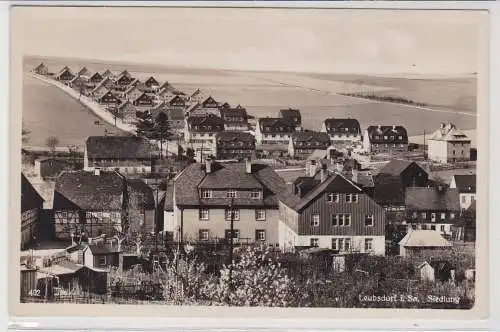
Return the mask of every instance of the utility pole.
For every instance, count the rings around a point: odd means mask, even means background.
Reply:
[[[234,197],[232,197],[231,200],[229,207],[230,217],[230,246],[229,259],[230,263],[229,274],[229,286],[232,287],[232,280],[233,260],[233,248],[234,244],[233,240],[234,236],[234,210],[233,212]]]

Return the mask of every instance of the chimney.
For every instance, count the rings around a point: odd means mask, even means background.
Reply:
[[[100,169],[99,168],[95,168],[94,171],[94,175],[96,176],[100,176]]]
[[[326,179],[327,175],[327,173],[326,164],[322,164],[321,166],[320,175],[320,180],[322,184]]]
[[[205,170],[207,174],[211,173],[212,171],[212,159],[209,157],[207,157],[205,161]]]
[[[396,126],[394,124],[392,127],[393,130],[396,130]]]
[[[314,177],[316,172],[316,166],[317,168],[316,161],[317,160],[312,160],[311,159],[310,164],[307,176]]]
[[[251,174],[252,172],[252,162],[250,158],[246,158],[246,164],[245,162],[246,169],[245,167],[246,171],[246,174]]]

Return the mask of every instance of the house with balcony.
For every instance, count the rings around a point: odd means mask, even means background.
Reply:
[[[329,118],[324,121],[322,125],[321,132],[327,133],[333,143],[340,143],[344,142],[349,143],[354,143],[361,142],[362,138],[362,134],[360,125],[358,120],[350,118]]]
[[[84,170],[92,170],[96,169],[114,171],[129,175],[151,173],[152,166],[155,160],[158,159],[158,151],[148,140],[140,137],[132,136],[91,136],[86,139],[84,158]]]
[[[219,159],[226,160],[230,159],[245,160],[252,157],[255,152],[255,138],[252,134],[245,132],[229,131],[218,132],[216,138],[216,158]]]
[[[279,239],[280,247],[286,251],[293,251],[297,247],[309,246],[331,249],[341,253],[353,252],[380,255],[385,255],[385,210],[380,206],[356,184],[339,173],[330,172],[323,166],[315,176],[306,176],[297,178],[280,196],[280,208]]]
[[[375,154],[380,153],[395,153],[408,151],[408,137],[406,129],[402,126],[395,125],[391,126],[385,126],[380,125],[376,126],[369,126],[366,130],[363,139],[363,147],[365,151]]]
[[[288,121],[281,118],[271,118],[267,117],[265,118],[259,118],[255,133],[257,145],[277,145],[282,146],[287,151],[291,135],[295,132],[295,126]]]
[[[433,133],[428,140],[428,159],[441,163],[450,163],[462,161],[469,161],[471,152],[471,139],[461,131],[452,123],[445,124],[441,123],[440,128]]]
[[[29,245],[38,238],[40,223],[40,217],[43,207],[44,200],[23,173],[21,173],[21,249],[25,249]]]
[[[447,238],[452,236],[453,227],[460,215],[459,193],[457,189],[449,188],[442,186],[436,187],[410,187],[406,189],[405,201],[406,209],[406,222],[410,228],[417,230],[432,230],[438,232]]]
[[[469,174],[459,175],[457,174],[452,176],[452,179],[450,184],[450,188],[456,188],[459,193],[460,206],[461,210],[466,210],[473,205],[475,206],[476,196],[476,174]]]
[[[330,140],[329,136],[325,133],[309,131],[299,131],[291,134],[289,142],[288,152],[291,157],[301,159],[307,159],[314,151],[318,150],[322,150],[326,151],[330,145]]]
[[[291,123],[294,127],[296,131],[300,131],[302,128],[302,120],[300,110],[296,109],[289,108],[287,109],[281,109],[279,112],[279,117]]]
[[[227,103],[220,108],[220,113],[222,118],[224,122],[224,126],[226,131],[248,131],[249,127],[248,121],[248,117],[246,109],[239,105],[235,107],[230,107]]]
[[[249,160],[242,163],[221,163],[208,159],[203,163],[195,163],[186,167],[174,180],[173,205],[174,224],[170,226],[175,230],[174,238],[183,242],[202,242],[206,243],[227,242],[232,236],[235,243],[259,243],[273,245],[278,245],[279,200],[277,196],[284,188],[284,181],[267,165],[253,163]]]

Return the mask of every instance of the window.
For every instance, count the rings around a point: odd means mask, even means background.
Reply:
[[[374,217],[371,213],[370,215],[365,215],[365,226],[373,226],[374,224]]]
[[[239,220],[239,209],[226,209],[225,212],[225,219],[230,221],[231,219],[235,220]]]
[[[205,229],[203,229],[199,231],[199,240],[201,241],[205,241],[209,240],[209,230]]]
[[[339,201],[339,195],[335,193],[329,193],[328,192],[327,197],[328,202],[333,202],[338,203]]]
[[[436,230],[436,226],[435,225],[431,225],[431,230]]]
[[[345,214],[344,217],[344,225],[346,226],[350,226],[351,220],[351,215],[349,214]]]
[[[334,250],[338,250],[337,240],[339,239],[336,238],[332,238],[332,249]]]
[[[98,265],[101,266],[105,266],[106,264],[106,256],[99,256],[98,259]]]
[[[337,215],[332,215],[332,226],[350,226],[351,220],[351,215],[349,214],[335,214]]]
[[[318,247],[319,243],[319,239],[317,238],[311,238],[310,241],[310,246],[314,247]]]
[[[255,210],[255,219],[258,221],[265,221],[266,219],[266,211],[263,209],[259,209]]]
[[[443,232],[445,232],[445,226],[443,225],[440,226],[440,231]]]
[[[344,247],[344,240],[343,238],[339,238],[338,241],[338,250],[343,251]]]
[[[422,219],[426,219],[426,212],[422,212],[421,215]]]
[[[454,219],[455,217],[455,213],[450,213],[450,219]]]
[[[417,229],[417,225],[416,224],[412,224],[411,226],[413,230],[416,230]]]
[[[255,240],[258,241],[265,241],[266,239],[266,234],[265,230],[256,230],[255,233]]]
[[[236,230],[233,230],[232,238],[234,239],[238,239],[239,237],[239,230],[235,229]],[[226,239],[230,239],[231,237],[231,230],[225,230],[225,237]]]
[[[212,198],[212,190],[204,189],[202,189],[201,193],[201,197],[204,198]]]
[[[461,199],[461,201],[463,204],[466,203],[466,196],[462,196]]]
[[[441,213],[441,218],[443,221],[446,217],[446,213]]]
[[[397,139],[402,140],[403,137],[401,135],[397,137],[399,138]]]
[[[345,251],[349,251],[351,247],[351,240],[350,238],[346,238],[344,244],[344,249]]]
[[[358,194],[346,194],[346,202],[358,202]]]
[[[388,136],[384,136],[384,139],[387,140],[388,138]]]
[[[370,251],[374,249],[372,249],[373,247],[373,239],[369,238],[366,238],[365,241],[364,245],[365,251]]]
[[[199,209],[199,219],[202,220],[208,220],[209,218],[209,210],[207,209]]]
[[[260,199],[261,197],[261,192],[259,191],[255,191],[251,192],[251,198],[254,199]]]
[[[234,190],[230,190],[226,193],[226,197],[229,198],[236,198],[237,194],[236,196],[236,191]]]
[[[436,213],[431,213],[431,221],[434,222],[436,221]]]
[[[413,212],[412,214],[412,218],[415,219],[416,219],[418,215],[417,212]]]
[[[455,150],[452,151],[453,155],[457,154],[455,152]]]
[[[319,227],[320,223],[320,218],[319,214],[314,214],[312,215],[311,226],[314,227]]]

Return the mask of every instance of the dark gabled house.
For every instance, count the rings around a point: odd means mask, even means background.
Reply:
[[[280,118],[271,118],[267,117],[265,118],[260,118],[257,125],[256,130],[256,136],[257,144],[261,145],[264,144],[278,144],[286,146],[288,148],[289,141],[292,133],[295,132],[295,126],[288,121],[284,119]]]
[[[288,121],[295,127],[295,130],[300,130],[302,126],[302,120],[300,110],[296,109],[289,108],[287,109],[281,109],[279,112],[279,117]]]
[[[122,102],[113,92],[109,91],[108,90],[105,94],[98,99],[98,103],[104,105],[105,105],[108,107],[118,107]]]
[[[379,255],[385,255],[385,210],[380,206],[357,185],[338,173],[330,173],[325,167],[321,167],[320,174],[314,177],[308,176],[297,178],[280,196],[280,247],[286,251],[305,246],[325,248],[329,248],[339,252],[352,252],[371,253]]]
[[[215,138],[217,133],[224,131],[224,124],[222,118],[212,115],[208,115],[206,116],[190,116],[187,120],[187,124],[184,135],[185,141],[192,144],[195,149],[203,149],[202,154],[206,153],[211,154],[215,154]]]
[[[408,135],[406,129],[402,126],[383,126],[380,125],[376,126],[369,126],[366,130],[363,139],[363,146],[365,151],[372,153],[380,153],[401,152],[408,151]]]
[[[124,174],[135,174],[150,173],[153,163],[158,157],[158,152],[148,140],[140,137],[132,136],[91,136],[86,139],[84,162],[84,170],[91,170],[97,169],[106,170],[114,170]]]
[[[184,98],[183,97],[179,95],[176,95],[172,97],[167,103],[170,107],[182,108],[183,110],[186,106],[186,102]]]
[[[221,159],[225,160],[230,159],[244,160],[252,157],[255,151],[255,138],[252,134],[244,132],[230,131],[224,131],[218,133],[216,137],[216,155],[217,159]]]
[[[124,97],[128,100],[132,102],[136,100],[136,99],[144,93],[141,88],[140,86],[140,82],[137,80],[136,80],[128,86],[124,92]]]
[[[102,75],[103,79],[105,78],[109,78],[113,79],[114,77],[113,71],[112,73],[108,68],[106,71],[104,71]]]
[[[114,89],[118,90],[119,91],[125,91],[126,87],[131,83],[135,80],[134,79],[128,72],[129,71],[124,70],[121,74],[119,74],[117,78],[114,81],[115,84]]]
[[[397,212],[398,221],[402,221],[405,208],[405,188],[401,179],[402,178],[384,174],[377,174],[374,178],[374,183],[373,198],[377,203],[385,208],[387,212]]]
[[[90,93],[92,97],[95,101],[99,100],[100,98],[112,89],[114,83],[113,82],[111,78],[107,77],[106,77],[96,85]]]
[[[32,70],[37,74],[42,75],[48,75],[49,71],[48,67],[42,62],[36,67]]]
[[[358,120],[350,118],[328,118],[323,122],[321,132],[324,132],[328,134],[332,142],[361,142],[362,136],[361,128]]]
[[[330,145],[330,140],[329,136],[325,133],[309,131],[293,132],[290,138],[289,144],[288,151],[291,157],[295,158],[304,159],[308,157],[312,153],[316,150],[326,150]]]
[[[77,72],[76,76],[83,76],[89,78],[92,74],[90,70],[88,70],[85,66],[83,67]]]
[[[180,229],[183,241],[206,242],[228,241],[232,235],[234,242],[278,244],[278,233],[279,205],[278,194],[285,188],[285,184],[279,175],[269,166],[261,164],[255,164],[248,160],[242,163],[220,163],[207,159],[205,163],[196,163],[188,166],[174,179],[173,204],[173,221],[169,227],[175,230]],[[231,233],[230,223],[231,217],[235,223]],[[179,239],[179,232],[174,232],[175,239]],[[232,209],[227,208],[232,204]]]
[[[125,100],[121,102],[121,103],[116,109],[116,116],[121,119],[124,123],[133,123],[137,120],[136,115],[137,110],[135,106],[129,101]]]
[[[434,230],[439,232],[448,238],[452,236],[452,227],[457,221],[460,214],[459,194],[457,189],[447,188],[443,186],[439,186],[435,188],[427,188],[411,187],[406,189],[405,203],[406,205],[406,222],[414,229]]]
[[[476,202],[476,187],[477,183],[476,174],[470,174],[458,175],[453,175],[450,185],[450,188],[455,188],[458,190],[460,198],[460,204],[462,211],[467,209]]]
[[[149,88],[150,89],[155,90],[159,88],[160,87],[160,83],[152,76],[151,75],[144,83],[145,87]]]
[[[95,72],[89,79],[89,83],[95,84],[94,85],[94,86],[101,82],[104,78],[99,72]]]
[[[226,107],[223,105],[220,110],[221,116],[224,122],[225,130],[230,131],[247,131],[249,128],[247,110],[240,105],[233,108],[231,108],[228,103]]]
[[[64,83],[71,81],[76,75],[73,73],[69,67],[65,66],[60,70],[58,74],[55,75],[55,79]]]
[[[405,188],[410,187],[427,187],[429,183],[428,180],[428,173],[420,166],[415,162],[410,161],[406,160],[396,159],[392,159],[379,171],[379,175],[380,174],[397,177],[401,179],[402,183]]]
[[[205,99],[205,100],[200,103],[202,108],[219,108],[219,103],[211,96],[210,96]]]
[[[146,93],[143,92],[141,95],[134,100],[133,101],[133,105],[138,108],[152,108],[154,105],[154,98]]]
[[[154,233],[156,224],[155,219],[155,199],[152,188],[147,185],[142,179],[127,179],[128,200],[129,214],[129,218],[137,218],[142,221],[143,219],[142,230],[149,233]]]
[[[21,245],[22,250],[38,238],[40,221],[40,215],[42,211],[44,200],[23,173],[21,173]]]

